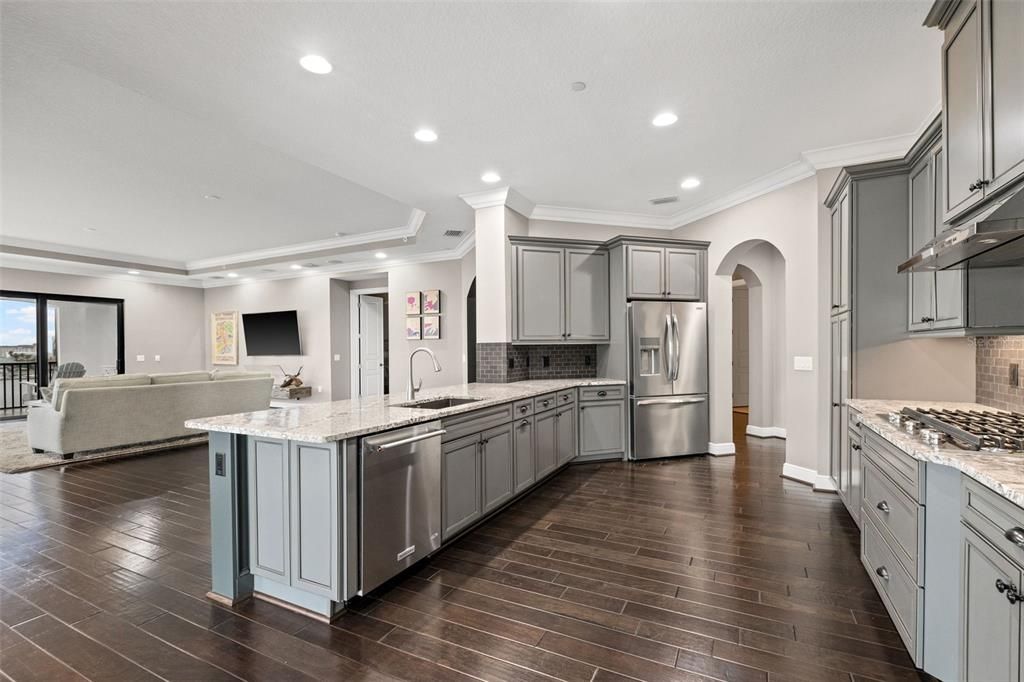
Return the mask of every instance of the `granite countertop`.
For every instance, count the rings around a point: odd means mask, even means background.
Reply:
[[[898,411],[907,406],[914,407],[1002,412],[994,408],[974,403],[851,399],[846,402],[851,408],[860,412],[864,426],[875,432],[904,452],[919,460],[931,462],[956,468],[998,494],[1024,508],[1024,454],[998,454],[964,450],[949,444],[939,446],[929,445],[889,423],[886,414],[893,411]]]
[[[193,429],[319,443],[332,442],[456,415],[564,389],[597,385],[626,385],[624,380],[600,378],[541,380],[500,384],[480,383],[462,384],[422,390],[417,394],[416,401],[447,397],[471,397],[479,400],[467,404],[441,409],[421,409],[396,406],[407,401],[401,394],[339,401],[188,420],[184,426]]]

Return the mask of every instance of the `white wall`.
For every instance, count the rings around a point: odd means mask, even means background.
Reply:
[[[17,291],[124,299],[126,372],[172,372],[202,369],[206,366],[206,343],[204,333],[204,294],[203,289],[162,285],[121,279],[68,275],[0,267],[0,288]],[[136,361],[136,355],[145,355],[146,361]],[[161,355],[160,363],[153,360],[155,355]]]
[[[466,334],[466,326],[468,322],[467,307],[467,297],[469,290],[475,279],[476,273],[476,255],[474,249],[467,253],[460,261],[460,302],[463,323],[460,333],[465,340]],[[468,354],[475,353],[476,349],[467,347],[464,341],[462,357],[463,373],[462,381],[468,381]]]
[[[424,388],[462,383],[465,374],[464,361],[464,297],[462,291],[462,263],[458,260],[396,266],[390,268],[388,275],[390,352],[389,363],[390,394],[404,396],[408,381],[409,353],[418,346],[426,346],[434,352],[442,368],[442,372],[434,373],[429,359],[423,353],[416,357],[415,376],[422,379]],[[441,291],[441,338],[437,340],[406,340],[404,294],[413,291],[422,291],[436,289]]]
[[[477,280],[477,338],[478,343],[507,342],[511,340],[511,299],[510,284],[511,248],[507,236],[527,234],[529,224],[526,218],[503,205],[475,210],[475,271],[478,275]]]
[[[249,313],[297,310],[302,356],[258,356],[250,358],[246,353],[244,330],[241,335],[239,346],[239,366],[244,369],[272,371],[276,377],[280,377],[279,364],[290,374],[303,367],[302,377],[306,385],[313,386],[312,402],[331,400],[333,387],[331,305],[331,279],[327,276],[303,276],[298,278],[242,283],[237,285],[206,289],[204,305],[205,313],[201,329],[205,329],[206,366],[212,370],[209,335],[210,317],[212,313],[226,311]]]
[[[350,368],[352,363],[350,337],[350,294],[351,284],[345,281],[332,279],[329,284],[329,290],[331,338],[331,400],[345,400],[351,397],[351,375]]]

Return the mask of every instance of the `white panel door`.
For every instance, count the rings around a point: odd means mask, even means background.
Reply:
[[[383,298],[371,295],[359,295],[359,396],[382,396],[384,389],[384,355],[383,326],[385,322],[383,312]]]

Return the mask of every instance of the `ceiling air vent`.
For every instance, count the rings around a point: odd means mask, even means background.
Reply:
[[[653,205],[660,205],[678,202],[679,197],[674,195],[672,196],[668,196],[653,198],[649,200],[649,203]]]
[[[320,267],[320,264],[316,263],[307,263],[302,265],[303,268],[316,268]]]
[[[444,232],[444,236],[451,237],[455,238],[460,237],[464,234],[464,231],[462,230],[449,229]]]

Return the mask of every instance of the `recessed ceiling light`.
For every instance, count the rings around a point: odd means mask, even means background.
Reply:
[[[383,259],[387,258],[387,254],[383,252],[377,252],[374,254],[377,259]]]
[[[498,173],[491,171],[485,173],[481,176],[481,180],[488,183],[494,183],[499,181],[502,179]]]
[[[220,195],[214,194],[205,194],[203,199],[212,200],[219,200],[222,198]]]
[[[320,75],[329,74],[333,68],[330,62],[322,56],[309,54],[301,58],[299,63],[304,69],[312,73]]]
[[[415,139],[422,142],[433,142],[437,140],[438,136],[436,132],[430,129],[423,128],[416,131],[414,134]]]
[[[579,81],[571,83],[571,88],[573,91],[580,92],[585,90],[587,86],[586,82]]]
[[[131,270],[127,271],[127,274],[132,275],[137,275],[141,274],[140,271],[136,270]]]
[[[227,272],[227,277],[232,278],[237,278],[239,277],[238,273],[234,272],[229,272],[228,274]]]
[[[663,112],[655,116],[652,121],[652,124],[657,127],[664,127],[669,126],[677,122],[678,116],[671,112]]]
[[[299,264],[291,264],[289,269],[296,270],[300,270],[304,267],[303,266]]]
[[[700,186],[701,182],[698,178],[694,177],[688,177],[681,182],[681,188],[686,189],[692,189]]]

